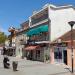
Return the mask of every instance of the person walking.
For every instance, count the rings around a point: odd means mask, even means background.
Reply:
[[[8,59],[7,55],[4,55],[3,63],[4,67],[4,68],[9,69],[10,68],[9,57]]]

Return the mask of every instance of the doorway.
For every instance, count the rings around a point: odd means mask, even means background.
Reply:
[[[54,57],[55,63],[65,63],[67,66],[67,52],[66,47],[55,47],[54,52]]]
[[[55,64],[56,63],[62,63],[63,61],[62,62],[63,56],[62,49],[58,47],[59,48],[55,48],[54,53]]]
[[[63,53],[63,61],[67,66],[67,50],[64,50]]]

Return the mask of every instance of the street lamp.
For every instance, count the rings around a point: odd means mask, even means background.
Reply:
[[[67,23],[71,26],[71,53],[72,53],[71,55],[72,59],[71,57],[72,67],[72,74],[74,72],[73,69],[73,27],[75,23],[75,21],[71,21]]]

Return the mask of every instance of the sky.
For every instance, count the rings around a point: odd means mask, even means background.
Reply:
[[[8,32],[8,28],[11,26],[18,28],[19,28],[21,23],[26,22],[24,21],[28,20],[29,16],[31,16],[33,11],[36,11],[40,9],[46,4],[48,3],[53,4],[57,6],[64,5],[70,5],[68,4],[75,6],[75,0],[0,0],[0,30],[4,32],[6,32],[4,33],[8,35],[11,33]]]

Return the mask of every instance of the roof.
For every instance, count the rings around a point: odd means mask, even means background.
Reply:
[[[61,39],[61,41],[70,41],[71,39],[71,31],[69,31],[63,35],[55,40],[55,41],[59,39]],[[73,36],[72,37],[74,41],[75,39],[75,29],[73,29]]]
[[[64,9],[71,8],[75,9],[75,7],[72,5],[70,5],[58,6],[51,4],[45,4],[42,8],[42,9],[37,11],[34,13],[33,13],[31,17],[35,15],[48,8],[49,7],[54,10]]]

